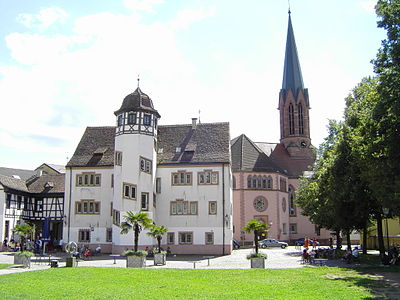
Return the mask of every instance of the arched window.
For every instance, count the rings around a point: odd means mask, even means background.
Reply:
[[[232,181],[233,189],[237,188],[236,187],[236,180],[235,176],[232,177]]]
[[[298,116],[299,134],[304,134],[304,126],[303,111],[301,102],[298,106]]]
[[[266,176],[263,176],[262,181],[262,188],[265,189],[267,188],[267,180]]]
[[[289,195],[289,215],[292,216],[296,216],[296,207],[294,202],[295,200],[295,191],[293,187],[294,186],[289,185],[288,191]]]
[[[295,133],[294,126],[295,122],[294,124],[294,109],[292,103],[290,103],[289,106],[289,134],[292,135]]]
[[[261,176],[258,176],[257,181],[257,188],[260,189],[261,189],[262,185]]]
[[[273,187],[273,181],[271,176],[268,176],[267,183],[267,187],[268,189],[272,189]]]
[[[247,188],[249,188],[249,190],[252,186],[252,177],[250,174],[247,178]]]
[[[254,175],[252,181],[252,188],[256,188],[257,186],[257,177],[258,176]]]

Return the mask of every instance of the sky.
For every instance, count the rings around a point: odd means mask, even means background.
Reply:
[[[278,96],[282,83],[284,54],[288,21],[288,0],[110,0],[0,0],[0,167],[34,169],[43,163],[65,165],[73,154],[87,126],[113,126],[117,123],[114,113],[121,105],[124,97],[136,89],[139,75],[141,90],[151,97],[155,107],[161,115],[159,125],[190,124],[193,117],[200,117],[202,123],[215,122],[229,122],[231,139],[243,133],[256,142],[280,142]],[[363,77],[373,75],[372,61],[386,33],[376,25],[377,19],[374,9],[376,1],[366,0],[291,0],[290,5],[292,22],[305,86],[309,92],[311,108],[310,115],[312,144],[317,147],[327,135],[328,119],[341,120],[345,103],[344,99]]]

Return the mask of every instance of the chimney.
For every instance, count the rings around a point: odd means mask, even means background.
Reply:
[[[192,129],[196,129],[197,123],[197,118],[192,118]]]

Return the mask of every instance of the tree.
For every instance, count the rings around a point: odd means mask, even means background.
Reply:
[[[253,219],[254,220],[250,220],[243,228],[244,231],[248,233],[254,232],[254,236],[255,250],[256,254],[258,254],[258,239],[261,234],[269,229],[269,227],[265,222],[261,222]]]
[[[154,225],[150,227],[150,231],[146,234],[152,237],[157,239],[158,247],[158,252],[161,253],[161,243],[162,237],[166,232],[167,234],[168,230],[167,228],[163,226],[158,226]]]
[[[152,225],[152,221],[148,216],[148,214],[140,211],[135,214],[133,211],[127,211],[125,217],[124,215],[125,222],[121,222],[121,234],[127,234],[132,228],[134,235],[134,251],[137,252],[138,250],[138,244],[139,236],[140,232],[144,229],[150,228]]]
[[[15,226],[13,230],[14,233],[20,236],[21,239],[20,244],[21,242],[21,246],[20,250],[23,251],[24,249],[25,240],[33,233],[34,229],[34,227],[33,227],[28,224],[22,224]]]

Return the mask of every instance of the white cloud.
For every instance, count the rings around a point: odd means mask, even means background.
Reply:
[[[56,7],[50,7],[52,8],[47,8],[40,10],[38,14],[19,14],[17,18],[18,21],[30,29],[32,27],[47,28],[57,23],[64,23],[69,15],[65,11],[60,8]]]
[[[375,8],[376,2],[375,0],[371,0],[367,1],[364,1],[360,2],[360,6],[365,10],[368,12],[373,12],[373,13],[375,12]]]
[[[129,10],[134,11],[145,11],[150,12],[154,11],[155,6],[162,4],[165,1],[163,0],[124,0],[123,2],[126,8],[127,7]]]
[[[199,8],[197,9],[186,9],[182,10],[177,13],[176,18],[171,21],[170,24],[173,29],[185,29],[189,27],[190,25],[194,23],[215,15],[216,9],[214,8]]]

